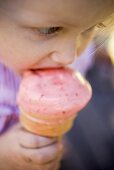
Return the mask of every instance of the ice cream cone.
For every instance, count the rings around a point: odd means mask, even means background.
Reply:
[[[35,72],[30,72],[25,74],[22,80],[19,91],[17,100],[19,105],[20,111],[20,120],[22,124],[27,130],[31,132],[42,136],[55,137],[64,135],[64,134],[70,130],[73,125],[74,120],[77,115],[78,110],[79,111],[87,104],[91,97],[92,92],[89,84],[78,72],[74,72],[73,70],[65,68],[65,69],[53,69],[42,71],[42,70]]]

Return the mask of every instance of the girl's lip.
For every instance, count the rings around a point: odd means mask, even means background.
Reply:
[[[47,71],[45,70],[49,71],[47,70],[53,70],[60,69],[58,70],[62,69],[62,70],[66,68],[67,67],[49,67],[47,68],[34,69],[30,69],[30,71],[34,72],[41,71]]]
[[[62,66],[58,66],[60,67],[44,67],[32,68],[29,70],[39,70],[52,69],[56,69],[65,68]]]
[[[52,69],[57,69],[67,67],[65,65],[59,64],[48,65],[50,64],[46,65],[38,65],[35,67],[28,68],[31,70],[39,70]]]
[[[70,70],[72,69],[68,66],[60,66],[62,67],[58,66],[60,67],[51,67],[43,68],[45,67],[39,68],[30,68],[22,71],[20,75],[21,75],[21,77],[27,73],[28,75],[31,71],[34,72],[41,71],[45,71],[48,70],[46,71],[51,70],[58,69],[62,69],[66,70],[67,68],[67,70],[70,69]]]

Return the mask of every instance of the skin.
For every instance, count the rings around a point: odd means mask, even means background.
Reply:
[[[38,68],[55,67],[63,66],[72,63],[77,53],[81,53],[90,39],[93,32],[93,28],[86,32],[87,29],[92,27],[103,20],[113,12],[114,8],[114,4],[113,0],[98,0],[94,1],[88,0],[57,0],[51,1],[53,0],[42,1],[38,0],[34,0],[34,4],[31,0],[14,0],[6,0],[1,2],[0,33],[0,60],[7,65],[21,74],[25,70],[30,68],[34,69]],[[63,29],[54,35],[40,35],[37,28],[44,27],[58,27],[56,26],[63,27]]]
[[[0,147],[1,145],[0,152],[0,169],[5,170],[20,170],[24,169],[31,170],[58,170],[60,162],[62,155],[63,148],[62,144],[55,139],[47,138],[35,135],[28,132],[23,129],[20,125],[21,124],[17,124],[10,129],[3,135],[0,136]]]
[[[25,70],[31,69],[36,70],[34,69],[54,68],[64,66],[73,62],[75,58],[79,56],[83,51],[93,36],[94,30],[95,25],[101,22],[109,16],[114,10],[114,0],[45,0],[33,0],[35,1],[27,0],[1,0],[0,5],[0,61],[12,69],[19,74],[22,75]],[[45,137],[37,136],[26,131],[18,124],[7,131],[7,132],[0,136],[0,168],[3,170],[20,170],[24,169],[31,170],[57,170],[62,156],[62,146],[61,142],[56,139],[47,138]],[[56,31],[50,34],[45,33],[50,30],[50,27],[61,28],[56,33]]]

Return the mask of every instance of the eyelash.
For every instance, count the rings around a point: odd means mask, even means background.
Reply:
[[[46,37],[54,36],[55,35],[63,29],[63,27],[50,27],[44,28],[46,27],[42,28],[44,27],[35,29],[39,35]]]
[[[100,23],[98,24],[93,26],[87,29],[86,31],[82,32],[82,34],[85,34],[89,32],[94,28],[98,28],[99,29],[107,27],[102,23]]]
[[[98,28],[105,28],[107,26],[102,23],[100,23],[95,26]]]
[[[56,35],[62,30],[63,30],[63,27],[43,27],[39,28],[32,28],[32,30],[36,32],[39,36],[46,38],[48,38],[52,37]],[[94,27],[98,28],[98,29],[106,27],[103,23],[100,23],[95,26],[92,26],[92,27],[83,32],[82,33],[82,34],[86,34],[91,31]]]

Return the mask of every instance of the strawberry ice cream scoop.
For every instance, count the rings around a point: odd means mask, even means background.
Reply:
[[[79,111],[87,104],[91,97],[92,92],[91,88],[89,84],[79,73],[80,72],[76,72],[71,69],[67,68],[62,68],[58,69],[50,69],[34,71],[29,71],[24,73],[22,80],[17,98],[17,99],[21,113],[21,116],[20,116],[23,126],[32,132],[45,136],[59,136],[64,134],[65,133],[72,127],[73,121],[76,116],[78,111]]]

